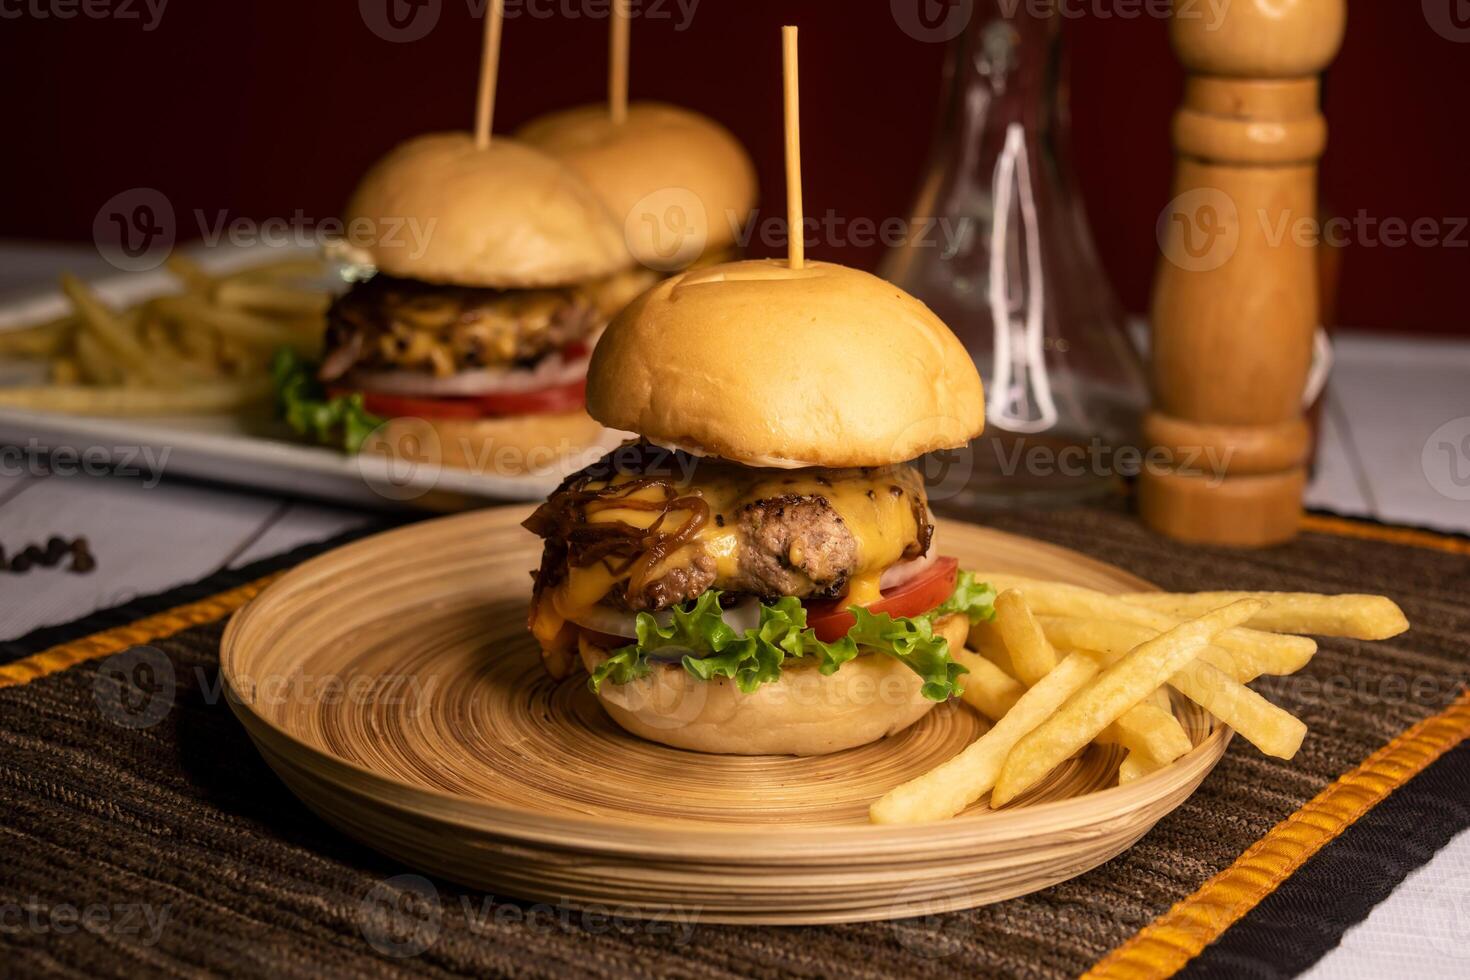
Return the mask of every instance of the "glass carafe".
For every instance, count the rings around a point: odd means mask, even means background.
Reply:
[[[1029,505],[1072,502],[1109,492],[1135,461],[1136,432],[1147,390],[1139,356],[1127,334],[1123,314],[1098,261],[1069,159],[1065,61],[1056,7],[1043,14],[1004,0],[976,0],[970,25],[950,45],[940,127],[913,213],[914,227],[943,227],[944,235],[915,236],[886,255],[880,273],[920,298],[954,329],[974,358],[986,386],[987,431],[962,454],[929,462],[933,499],[963,506]]]

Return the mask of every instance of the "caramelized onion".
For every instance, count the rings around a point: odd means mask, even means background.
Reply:
[[[527,528],[549,542],[562,542],[569,567],[585,567],[601,561],[613,575],[627,576],[624,596],[635,595],[647,585],[648,576],[661,561],[695,538],[712,516],[707,502],[697,494],[679,496],[677,486],[667,478],[643,476],[594,489],[586,489],[595,476],[586,472],[558,490],[524,523]],[[656,511],[657,516],[644,528],[622,521],[592,521],[592,516],[610,510]],[[632,495],[650,488],[659,489],[662,500],[635,499]],[[672,514],[688,514],[678,528],[668,530],[665,526]],[[542,575],[547,572],[547,562],[543,560]]]

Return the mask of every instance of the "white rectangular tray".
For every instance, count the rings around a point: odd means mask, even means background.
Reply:
[[[543,497],[559,482],[560,474],[517,477],[475,473],[455,468],[389,462],[377,456],[352,457],[333,450],[304,444],[265,411],[250,417],[226,415],[179,418],[95,418],[0,407],[0,445],[18,447],[23,456],[62,451],[57,461],[74,468],[107,465],[136,470],[146,461],[152,476],[171,474],[337,502],[380,507],[414,505],[440,509],[470,506],[480,500],[530,500]],[[179,288],[173,276],[162,270],[125,274],[90,283],[102,300],[120,308]],[[0,305],[0,331],[16,329],[65,315],[71,306],[58,289]],[[192,256],[211,271],[223,271],[286,256],[288,250],[261,248],[240,249],[223,248],[201,251]],[[37,381],[10,363],[0,373],[0,386]]]

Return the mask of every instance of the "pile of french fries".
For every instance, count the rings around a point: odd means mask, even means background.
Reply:
[[[311,358],[319,352],[323,334],[323,317],[332,297],[319,285],[325,266],[315,259],[287,259],[222,275],[212,275],[190,260],[176,255],[168,259],[168,269],[182,282],[182,291],[155,297],[124,311],[111,310],[83,283],[67,274],[60,283],[73,308],[67,316],[34,326],[0,333],[0,358],[46,360],[49,384],[0,388],[0,405],[73,414],[100,415],[179,415],[228,412],[265,400],[272,393],[268,367],[274,350],[288,346]]]
[[[973,627],[967,649],[952,654],[966,667],[963,700],[993,723],[975,742],[936,768],[890,791],[870,807],[870,818],[876,823],[910,823],[949,819],[989,793],[991,808],[1003,807],[1040,783],[1052,770],[1094,742],[1121,746],[1125,751],[1117,778],[1123,784],[1160,770],[1192,750],[1193,742],[1173,712],[1171,690],[1194,702],[1268,756],[1293,758],[1306,735],[1305,724],[1245,685],[1262,675],[1289,675],[1303,668],[1316,652],[1316,642],[1303,634],[1376,640],[1400,634],[1410,626],[1397,604],[1382,596],[1285,593],[1106,594],[1071,585],[1004,574],[976,572],[998,590],[995,619]]]

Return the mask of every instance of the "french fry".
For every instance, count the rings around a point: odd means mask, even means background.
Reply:
[[[258,356],[259,348],[252,348],[231,337],[221,337],[218,348],[218,357],[222,370],[228,374],[239,375],[248,373],[254,365],[259,365]]]
[[[119,385],[126,381],[126,374],[108,354],[93,334],[85,331],[79,331],[74,341],[74,348],[80,373],[90,383],[101,385]]]
[[[51,321],[26,327],[0,331],[0,355],[19,357],[52,357],[64,349],[77,329],[78,321],[74,315],[68,315]]]
[[[173,322],[173,335],[182,354],[188,359],[197,363],[207,362],[218,374],[219,335],[211,326],[194,322]]]
[[[119,361],[125,373],[154,384],[166,384],[167,380],[152,362],[147,353],[127,325],[114,316],[86,286],[70,274],[63,274],[61,281],[62,288],[81,316],[84,330],[96,338],[100,345]]]
[[[1056,666],[1057,656],[1019,592],[1009,591],[997,597],[995,625],[1001,643],[993,647],[998,653],[986,658],[1008,678],[1019,678],[1021,691],[1032,685]],[[1163,704],[1141,704],[1131,709],[1099,736],[1099,741],[1118,741],[1130,748],[1139,747],[1163,762],[1170,762],[1189,751],[1193,744],[1164,699]],[[1103,660],[1110,663],[1128,652],[1135,643],[1125,649],[1117,650]],[[1073,644],[1070,649],[1094,651],[1085,644]],[[1004,661],[998,654],[999,650],[1011,651]],[[1137,641],[1142,642],[1154,634],[1146,634]],[[1157,703],[1159,691],[1149,698]],[[986,715],[994,720],[1000,716]]]
[[[301,350],[309,348],[308,338],[272,319],[240,310],[217,307],[201,297],[189,295],[157,297],[153,302],[153,309],[186,328],[201,324],[216,330],[223,338],[273,351],[281,346]]]
[[[186,289],[202,294],[210,292],[215,283],[215,278],[204,270],[198,263],[178,253],[172,253],[164,263],[168,269],[185,284]]]
[[[1161,768],[1167,764],[1151,757],[1146,753],[1131,749],[1120,764],[1119,775],[1119,785],[1124,785]]]
[[[1009,677],[1017,679],[1017,673],[1009,653],[1003,642],[987,643],[972,647],[980,656]]]
[[[1194,747],[1183,727],[1171,712],[1163,710],[1146,700],[1130,709],[1098,736],[1097,741],[1111,741],[1122,745],[1131,752],[1144,754],[1162,764],[1170,763],[1186,754]]]
[[[1132,650],[1017,743],[1005,760],[992,794],[992,807],[1001,807],[1029,789],[1060,763],[1084,747],[1104,729],[1190,663],[1218,634],[1247,620],[1266,605],[1262,600],[1244,600],[1181,624]]]
[[[981,651],[963,653],[986,679],[976,690],[992,692],[982,713],[1000,716],[986,734],[942,766],[895,789],[870,808],[874,822],[913,822],[950,817],[990,790],[992,808],[1006,805],[1091,741],[1119,744],[1127,751],[1118,775],[1120,786],[1166,766],[1192,749],[1191,739],[1173,713],[1171,689],[1188,698],[1266,754],[1289,759],[1299,751],[1307,730],[1302,722],[1244,685],[1263,673],[1290,674],[1309,663],[1316,643],[1294,631],[1364,639],[1385,639],[1409,628],[1399,606],[1380,596],[1229,592],[1111,596],[1075,586],[979,571],[998,591],[996,621],[972,629],[970,640]],[[1054,670],[1037,678],[1049,652],[1067,654]],[[1035,683],[1017,698],[1027,679]]]
[[[982,620],[971,625],[967,644],[970,649],[980,652],[1003,649],[1004,644],[994,618],[987,620]]]
[[[1232,728],[1264,754],[1291,760],[1299,749],[1307,731],[1306,725],[1286,711],[1272,704],[1261,695],[1208,664],[1197,662],[1173,675],[1168,683],[1222,722]]]
[[[1123,655],[1140,644],[1158,635],[1162,630],[1129,622],[1050,616],[1039,616],[1038,621],[1050,642],[1063,649],[1091,649],[1117,656]],[[1223,670],[1242,683],[1248,683],[1259,675],[1253,658],[1237,656],[1228,650],[1212,645],[1199,655],[1201,659]]]
[[[996,664],[1004,669],[1008,665],[1024,686],[1032,686],[1056,666],[1058,656],[1019,592],[1010,590],[1000,594],[995,601],[997,630],[1009,655],[1009,665]],[[1130,748],[1139,747],[1164,762],[1170,762],[1193,748],[1187,734],[1171,713],[1160,711],[1156,705],[1140,705],[1131,709],[1098,739],[1119,741]],[[1092,650],[1085,644],[1074,644],[1071,649]],[[1114,660],[1128,651],[1122,650],[1108,660]]]
[[[1298,633],[1365,640],[1382,640],[1401,634],[1410,626],[1400,607],[1389,598],[1377,595],[1321,595],[1308,593],[1259,592],[1206,592],[1190,594],[1146,593],[1125,594],[1117,597],[1131,604],[1180,618],[1190,618],[1243,598],[1261,598],[1269,605],[1246,625],[1252,628],[1280,633]]]
[[[206,382],[219,373],[209,366],[186,356],[174,342],[167,328],[157,320],[145,324],[144,337],[148,345],[149,354],[161,372],[182,384]]]
[[[1306,727],[1289,715],[1243,685],[1255,677],[1235,675],[1231,668],[1238,662],[1227,652],[1211,645],[1200,654],[1198,663],[1189,670],[1169,679],[1169,684],[1268,754],[1289,758],[1299,746]],[[1114,656],[1124,653],[1158,635],[1158,631],[1133,624],[1041,617],[1042,628],[1054,642],[1064,644],[1085,641],[1103,653]]]
[[[221,282],[214,288],[213,299],[223,307],[290,316],[322,317],[330,304],[330,297],[320,292],[311,292],[279,285],[267,281],[227,280]]]
[[[326,266],[322,260],[314,258],[290,258],[246,267],[233,272],[224,278],[229,281],[242,280],[246,281],[261,280],[300,279],[308,280],[320,277],[325,274]]]
[[[1058,665],[1056,651],[1046,638],[1021,593],[1013,589],[999,594],[995,601],[995,622],[1011,661],[1016,678],[1028,686],[1033,686]]]
[[[998,720],[1006,714],[1026,691],[1026,687],[998,667],[973,651],[961,648],[951,648],[951,656],[955,661],[968,669],[969,673],[962,678],[962,699],[981,714],[992,721]]]
[[[309,357],[320,355],[323,313],[331,301],[321,283],[325,267],[319,260],[296,258],[225,275],[212,275],[191,259],[175,254],[167,265],[184,284],[184,293],[151,298],[126,310],[113,311],[87,286],[70,275],[62,276],[62,287],[75,312],[47,323],[0,333],[0,355],[46,357],[50,383],[9,389],[0,396],[0,404],[66,413],[136,415],[226,411],[260,400],[269,387],[268,365],[275,350],[288,346]],[[210,381],[231,377],[231,383],[211,385]]]
[[[1120,601],[1118,597],[1067,584],[1040,581],[1003,573],[989,574],[977,572],[977,576],[1000,590],[1015,588],[1022,592],[1034,614],[1105,620],[1122,620],[1164,632],[1179,624],[1180,618]],[[1238,663],[1228,671],[1232,676],[1270,674],[1286,675],[1301,669],[1316,652],[1316,643],[1310,638],[1235,628],[1221,633],[1212,645],[1229,651]]]
[[[991,790],[1014,748],[1040,726],[1044,726],[1058,709],[1099,674],[1103,662],[1088,653],[1073,653],[1025,693],[991,729],[957,755],[932,770],[888,792],[870,807],[870,819],[876,823],[914,823],[945,819],[956,814]]]
[[[82,379],[81,374],[77,360],[71,357],[57,357],[50,362],[49,376],[51,384],[60,385],[72,385],[80,383]]]
[[[272,389],[269,379],[261,377],[234,381],[218,381],[203,385],[168,388],[66,386],[0,387],[0,406],[83,415],[112,416],[145,415],[180,415],[231,411],[265,400]]]
[[[146,309],[140,311],[137,320],[136,332],[140,342],[149,353],[156,356],[162,351],[171,350],[173,344],[168,325],[159,318],[148,315]]]
[[[1038,616],[1042,631],[1053,644],[1067,648],[1074,645],[1116,655],[1121,655],[1165,631],[1156,627],[1106,620],[1071,619],[1065,616]],[[1200,659],[1243,683],[1250,683],[1262,674],[1295,674],[1312,659],[1296,651],[1289,654],[1272,654],[1260,657],[1225,648],[1218,639],[1199,655]],[[1263,659],[1271,670],[1261,670]]]

